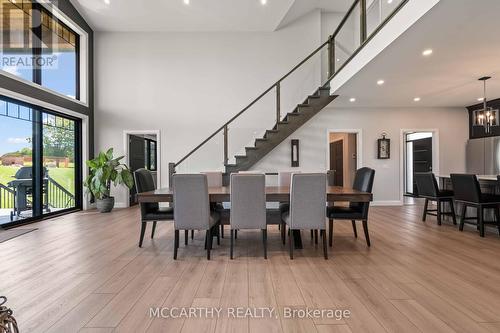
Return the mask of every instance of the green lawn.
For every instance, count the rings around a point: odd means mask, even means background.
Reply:
[[[49,176],[71,193],[74,194],[74,168],[49,168]],[[9,182],[14,179],[13,177],[19,168],[20,167],[6,166],[0,166],[0,183],[5,185]]]

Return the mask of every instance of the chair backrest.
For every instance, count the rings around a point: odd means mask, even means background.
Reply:
[[[255,170],[248,170],[244,171],[240,171],[237,173],[242,174],[258,174],[263,173],[263,172]]]
[[[150,171],[146,169],[142,168],[137,170],[133,173],[135,182],[136,190],[137,193],[147,192],[150,191],[154,191],[156,188],[153,177]],[[158,209],[159,205],[158,203],[141,203],[140,205],[142,214]]]
[[[221,172],[203,172],[200,174],[203,174],[207,176],[207,179],[208,187],[222,187],[223,185],[223,173]]]
[[[328,170],[327,173],[327,182],[328,186],[335,186],[335,180],[334,175],[335,177],[335,172],[332,170]]]
[[[300,174],[293,174],[292,177],[290,192],[290,227],[293,229],[325,229],[326,181],[326,174],[322,173],[302,173]]]
[[[231,188],[231,199],[230,222],[232,229],[266,229],[266,206],[265,183],[265,174],[231,174],[230,186]]]
[[[417,186],[418,191],[418,195],[424,197],[437,197],[439,190],[437,182],[435,177],[432,172],[427,172],[423,173],[415,173],[414,175]]]
[[[353,189],[364,192],[372,193],[375,173],[375,170],[367,167],[364,167],[357,170],[355,176],[353,184]],[[361,203],[357,202],[350,202],[349,206],[354,209],[363,213],[363,218],[368,218],[368,212],[370,203],[368,202]]]
[[[302,173],[299,171],[280,171],[282,172],[278,172],[278,186],[288,186],[288,188],[291,184],[291,180],[292,174],[297,173]]]
[[[202,174],[174,174],[173,177],[174,211],[174,221],[175,229],[180,230],[205,230],[209,229],[210,210],[208,189],[207,176]]]
[[[472,202],[476,203],[480,202],[481,194],[480,185],[476,175],[470,174],[450,174],[454,195],[455,200],[468,202]]]

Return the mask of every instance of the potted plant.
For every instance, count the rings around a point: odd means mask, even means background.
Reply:
[[[96,158],[87,161],[86,163],[90,170],[90,174],[85,181],[84,184],[88,191],[93,195],[96,200],[98,210],[102,213],[110,212],[114,206],[114,198],[110,194],[111,183],[113,182],[114,186],[124,185],[131,189],[134,184],[132,174],[127,166],[119,162],[125,157],[123,156],[116,158],[113,157],[113,148],[111,148],[106,152],[100,152]]]

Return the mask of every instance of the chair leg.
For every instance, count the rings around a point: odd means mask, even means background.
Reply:
[[[143,222],[145,221],[141,222],[141,229],[140,234],[139,247],[142,247],[143,240],[147,224],[147,222]]]
[[[220,230],[219,226],[214,226],[214,232],[216,233],[217,241],[217,245],[220,245]]]
[[[262,229],[263,244],[264,250],[264,258],[267,259],[267,229]]]
[[[498,205],[495,209],[495,213],[497,225],[499,235],[500,237],[500,208]]]
[[[321,230],[321,232],[323,244],[324,259],[327,260],[328,258],[327,247],[326,230]]]
[[[232,228],[230,231],[230,258],[232,261],[233,257],[234,237],[234,231]]]
[[[425,200],[423,213],[422,220],[423,221],[425,222],[426,220],[427,213],[429,200],[426,198]]]
[[[484,211],[482,206],[479,206],[478,209],[478,220],[480,235],[480,237],[484,237],[485,236],[484,223]]]
[[[151,239],[155,238],[154,237],[156,227],[157,221],[154,221],[152,226]]]
[[[224,226],[221,222],[220,227],[220,234],[221,238],[224,238]]]
[[[314,230],[311,229],[310,231],[311,239],[312,241],[314,237]]]
[[[174,260],[177,260],[177,255],[179,244],[179,230],[175,230],[174,235]]]
[[[332,247],[333,245],[333,219],[329,219],[329,246]]]
[[[188,230],[185,230],[184,235],[185,233],[184,237],[185,235],[184,240],[185,238],[185,244],[187,247],[188,243]]]
[[[286,226],[284,222],[282,222],[281,225],[281,236],[283,245],[287,244],[286,243]]]
[[[442,203],[438,198],[437,203],[437,221],[438,225],[442,225],[442,212],[441,205]]]
[[[234,231],[235,237],[236,240],[238,236],[238,230],[236,230]]]
[[[292,229],[289,229],[290,233],[289,240],[289,249],[290,259],[293,260],[293,256],[294,242],[294,238],[292,234]]]
[[[352,224],[352,226],[355,238],[359,237],[358,236],[357,233],[356,222],[355,220],[351,220]]]
[[[460,217],[459,230],[462,231],[463,231],[464,227],[466,211],[466,205],[462,203],[461,202],[460,213]]]
[[[191,230],[191,238],[193,241],[194,237],[194,230]]]
[[[315,244],[318,244],[318,231],[316,228],[314,231],[314,240]]]
[[[207,260],[210,260],[210,254],[212,246],[212,233],[211,229],[209,229],[206,231],[207,243]]]
[[[363,220],[362,223],[363,223],[363,227],[366,241],[368,247],[372,246],[371,245],[368,229],[367,220]]]
[[[450,211],[452,218],[454,226],[455,225],[457,224],[455,210],[454,204],[453,200],[448,201],[450,202],[450,210],[452,211]]]

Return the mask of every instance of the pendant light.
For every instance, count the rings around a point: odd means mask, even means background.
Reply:
[[[486,81],[492,77],[486,76],[479,78],[479,81],[483,81],[484,92],[483,99],[483,109],[473,110],[473,126],[480,126],[484,127],[485,133],[490,135],[491,131],[491,127],[495,126],[499,126],[499,110],[487,106],[486,89]]]

